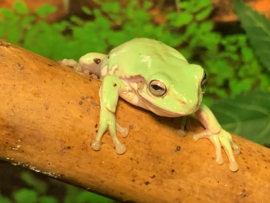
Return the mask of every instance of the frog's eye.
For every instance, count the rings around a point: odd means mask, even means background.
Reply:
[[[205,71],[204,74],[203,78],[201,82],[201,86],[205,86],[206,85],[207,77]]]
[[[152,80],[149,85],[149,90],[151,93],[152,94],[155,96],[160,97],[166,94],[167,90],[166,86],[165,85],[165,84],[160,81],[156,80]]]

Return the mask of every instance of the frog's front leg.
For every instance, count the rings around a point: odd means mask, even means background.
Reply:
[[[116,152],[119,154],[123,154],[126,150],[126,149],[125,145],[120,142],[117,137],[116,132],[116,126],[115,113],[118,101],[119,93],[121,90],[125,88],[125,85],[122,80],[114,76],[106,76],[103,81],[103,83],[100,90],[100,102],[101,106],[100,117],[100,123],[98,131],[94,141],[92,144],[92,148],[95,150],[100,150],[101,146],[101,139],[106,130],[108,129],[114,143]],[[123,131],[123,127],[122,129],[118,124],[117,129],[121,128]]]
[[[237,171],[239,167],[235,159],[233,153],[233,149],[235,154],[239,154],[240,153],[240,149],[233,141],[231,136],[228,132],[221,128],[221,127],[217,120],[211,111],[206,105],[202,104],[199,110],[195,113],[198,118],[206,129],[206,130],[199,134],[194,135],[194,139],[197,140],[201,138],[207,138],[212,142],[215,147],[216,151],[216,160],[218,164],[223,164],[224,160],[223,159],[221,150],[221,146],[223,147],[228,157],[230,162],[230,166],[229,167],[231,171]]]

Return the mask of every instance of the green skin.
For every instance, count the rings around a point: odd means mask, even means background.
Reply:
[[[230,134],[222,129],[220,125],[211,111],[207,106],[201,103],[203,93],[201,88],[205,80],[205,74],[203,68],[197,65],[189,64],[185,58],[176,50],[156,40],[141,38],[136,38],[121,45],[115,48],[107,55],[96,53],[88,53],[80,58],[79,63],[83,70],[98,75],[103,82],[100,91],[100,98],[101,108],[99,129],[91,148],[95,150],[100,150],[101,146],[101,139],[106,130],[108,129],[113,140],[117,154],[123,154],[126,150],[125,145],[119,141],[116,134],[117,129],[123,136],[127,136],[128,130],[120,126],[116,123],[115,114],[119,96],[131,103],[135,105],[151,111],[160,116],[173,117],[179,117],[189,115],[195,113],[198,118],[205,128],[203,132],[194,136],[195,141],[201,138],[208,138],[214,144],[216,151],[216,160],[219,165],[224,163],[221,150],[222,145],[229,159],[230,163],[229,167],[231,171],[237,171],[239,167],[233,155],[233,149],[236,154],[240,152],[240,148],[234,143]],[[185,124],[180,126],[180,133],[184,128]]]

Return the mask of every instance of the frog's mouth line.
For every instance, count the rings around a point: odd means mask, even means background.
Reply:
[[[177,117],[186,116],[194,113],[199,109],[199,105],[197,105],[196,109],[193,110],[188,113],[182,112],[175,112],[164,109],[156,105],[148,100],[138,93],[139,98],[143,101],[145,105],[145,109],[149,110],[160,116],[169,117]]]
[[[138,97],[139,101],[139,106],[147,110],[151,111],[157,115],[167,117],[179,117],[189,115],[195,113],[199,108],[200,104],[199,100],[198,102],[195,109],[191,111],[188,111],[188,113],[182,112],[177,112],[164,109],[156,105],[155,106],[155,101],[153,98],[146,94],[139,93],[140,88],[141,90],[146,88],[147,84],[146,80],[140,75],[137,75],[130,78],[122,78],[129,86]],[[133,85],[136,84],[136,86]]]

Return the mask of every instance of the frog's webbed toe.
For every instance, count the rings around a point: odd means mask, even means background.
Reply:
[[[101,148],[101,142],[99,141],[93,141],[91,145],[92,147],[95,151],[99,151]]]
[[[127,137],[127,136],[129,132],[130,131],[126,128],[121,127],[117,122],[116,124],[116,130],[121,133],[122,138],[123,137]]]

